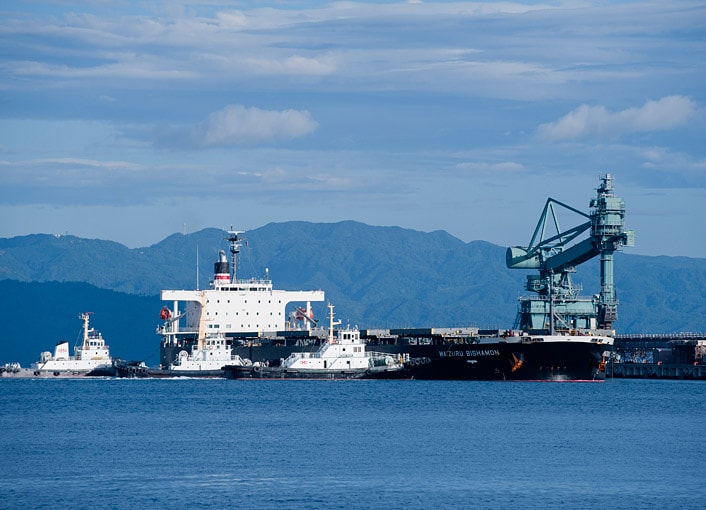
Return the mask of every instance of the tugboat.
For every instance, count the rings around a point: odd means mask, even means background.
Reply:
[[[314,352],[294,352],[280,362],[279,366],[273,366],[268,363],[259,362],[252,364],[229,365],[224,367],[226,377],[232,379],[391,379],[404,377],[404,362],[409,360],[409,355],[394,355],[367,351],[365,342],[361,338],[358,328],[339,329],[334,337],[334,326],[339,325],[340,321],[334,322],[334,306],[329,303],[329,330],[328,339]]]
[[[115,376],[115,371],[112,365],[112,360],[109,350],[101,333],[89,326],[89,319],[92,312],[80,313],[79,317],[83,322],[83,336],[81,345],[75,347],[73,357],[69,353],[69,341],[62,341],[57,343],[53,354],[48,351],[42,352],[38,361],[32,364],[30,368],[21,368],[18,363],[9,364],[0,371],[0,377],[74,377],[97,376]]]
[[[140,362],[126,362],[122,360],[116,360],[114,364],[118,377],[141,378],[197,377],[203,378],[224,376],[223,366],[227,365],[250,364],[250,360],[245,360],[236,354],[232,354],[232,350],[224,335],[217,334],[203,339],[193,346],[190,352],[186,350],[181,350],[174,361],[165,368],[151,368]]]

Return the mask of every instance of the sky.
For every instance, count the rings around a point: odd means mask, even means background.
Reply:
[[[612,174],[615,193],[626,201],[626,228],[635,230],[635,246],[624,250],[631,254],[706,257],[706,6],[702,0],[497,2],[395,1],[215,1],[27,0],[0,5],[0,238],[45,233],[114,240],[132,248],[153,245],[174,232],[189,233],[209,227],[249,230],[274,222],[297,220],[328,223],[346,220],[426,231],[444,230],[464,241],[482,240],[503,246],[528,245],[547,197],[587,212],[602,174]],[[581,218],[560,218],[564,230],[584,222]]]

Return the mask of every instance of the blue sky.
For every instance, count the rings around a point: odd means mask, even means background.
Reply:
[[[42,232],[115,240],[133,248],[155,243],[172,233],[233,225],[243,230],[289,220],[329,222],[351,219],[374,225],[394,225],[426,231],[444,230],[465,241],[482,239],[502,246],[527,244],[546,200],[550,196],[587,212],[602,173],[613,174],[616,193],[627,201],[627,227],[636,230],[635,254],[706,257],[706,5],[702,1],[394,2],[215,1],[206,3],[39,0],[2,5],[0,14],[0,238]]]

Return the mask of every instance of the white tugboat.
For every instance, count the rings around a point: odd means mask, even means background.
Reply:
[[[203,339],[199,344],[193,347],[190,354],[185,350],[181,351],[174,362],[168,368],[178,375],[192,374],[193,375],[205,375],[205,372],[212,372],[214,376],[223,376],[223,367],[228,364],[232,365],[239,364],[246,364],[250,362],[241,358],[240,356],[232,354],[232,349],[227,343],[226,337],[222,334],[217,334]]]
[[[114,375],[109,347],[106,343],[100,332],[89,326],[89,319],[92,312],[80,313],[79,317],[83,322],[83,337],[81,345],[74,348],[74,356],[69,356],[69,343],[65,341],[57,344],[53,356],[48,352],[43,352],[40,356],[40,360],[31,367],[37,375],[50,374],[54,376],[83,376],[87,375],[94,376],[105,376]]]
[[[402,354],[396,355],[366,351],[366,343],[361,338],[358,328],[339,329],[334,337],[334,326],[339,325],[340,321],[334,322],[333,305],[329,303],[329,330],[328,339],[314,352],[294,352],[281,362],[279,366],[271,366],[259,362],[251,365],[229,365],[224,368],[226,377],[233,379],[351,379],[400,378],[404,377],[404,362],[409,360],[409,356]]]
[[[145,377],[158,378],[181,377],[196,377],[203,378],[224,376],[223,366],[228,365],[244,365],[251,364],[249,360],[243,359],[238,355],[232,353],[232,347],[223,334],[216,334],[202,339],[192,347],[191,351],[181,350],[173,362],[165,368],[151,368],[142,363],[128,363],[116,360],[115,366],[118,376],[136,378]]]
[[[115,375],[109,348],[100,332],[90,327],[89,318],[92,312],[80,313],[79,317],[83,322],[83,335],[81,345],[74,348],[74,356],[69,355],[69,341],[62,341],[57,344],[53,354],[48,351],[40,353],[40,359],[29,368],[22,368],[17,364],[8,365],[4,370],[0,371],[2,376],[9,377],[73,377],[96,376],[111,376]]]

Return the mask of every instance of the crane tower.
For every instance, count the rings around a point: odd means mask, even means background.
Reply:
[[[538,295],[521,297],[515,328],[532,333],[546,333],[553,334],[558,330],[576,330],[583,331],[612,330],[613,322],[617,320],[617,310],[618,302],[615,291],[613,265],[615,251],[634,244],[634,231],[624,229],[625,206],[624,201],[613,194],[612,175],[601,176],[601,183],[597,190],[597,195],[590,203],[590,215],[551,198],[547,200],[539,221],[528,246],[516,246],[508,248],[506,254],[506,264],[509,269],[539,269],[539,274],[528,275],[526,289]],[[581,289],[572,282],[571,275],[578,265],[591,259],[600,255],[600,293],[592,297],[579,297]],[[563,208],[584,218],[584,222],[567,230],[560,229],[556,208]],[[546,232],[551,226],[556,233],[552,235]]]

